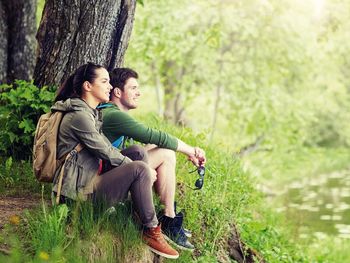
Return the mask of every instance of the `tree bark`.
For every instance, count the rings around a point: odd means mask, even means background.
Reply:
[[[34,74],[34,83],[39,86],[48,85],[59,85],[79,66],[89,61],[100,64],[109,69],[122,65],[124,54],[126,50],[132,29],[136,4],[136,0],[72,0],[68,1],[62,0],[47,0],[45,4],[42,18],[37,35],[37,39],[39,44],[37,62]]]
[[[164,103],[165,105],[163,115],[165,119],[172,122],[176,125],[180,125],[185,126],[187,125],[187,121],[185,117],[185,110],[184,106],[182,93],[179,89],[181,79],[182,79],[185,74],[185,71],[183,67],[177,67],[175,61],[166,61],[161,73],[163,78],[164,94]]]
[[[35,60],[35,56],[36,42],[35,38],[36,26],[36,0],[13,0],[11,1],[1,0],[0,7],[1,18],[0,19],[0,32],[2,36],[2,40],[0,42],[0,49],[1,47],[0,55],[1,61],[0,67],[1,71],[0,76],[0,81],[6,82],[11,82],[16,79],[31,80],[33,75]]]
[[[214,103],[213,119],[211,127],[211,130],[209,142],[213,142],[215,131],[216,131],[217,119],[219,108],[219,106],[221,98],[221,92],[223,88],[222,84],[220,82],[216,89],[215,104]]]
[[[160,76],[155,64],[154,60],[151,64],[152,75],[154,76],[154,80],[155,88],[157,99],[157,109],[158,115],[162,117],[164,115],[163,104],[163,98],[164,96],[162,92]]]
[[[218,82],[216,91],[215,102],[213,112],[213,121],[212,121],[210,137],[209,142],[213,143],[214,136],[216,129],[217,122],[217,118],[220,106],[221,98],[221,94],[224,87],[223,86],[223,79],[226,79],[223,77],[221,78],[220,78]],[[222,48],[220,51],[220,58],[218,59],[219,69],[219,74],[221,75],[224,68],[222,59],[224,50]]]
[[[2,1],[0,1],[0,35],[4,36],[0,38],[0,84],[6,82],[7,74],[7,68],[8,62],[7,64],[8,56],[7,58],[8,42],[7,37],[8,33],[8,29],[5,17],[6,16],[6,12],[3,5]]]

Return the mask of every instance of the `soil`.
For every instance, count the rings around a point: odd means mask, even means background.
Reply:
[[[7,196],[0,196],[0,232],[2,228],[3,229],[5,224],[9,223],[9,219],[14,216],[18,216],[20,217],[24,210],[27,209],[29,210],[37,207],[40,206],[41,202],[41,198],[39,197],[23,197],[15,196],[17,197]]]

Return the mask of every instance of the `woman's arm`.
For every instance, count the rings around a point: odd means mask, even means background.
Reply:
[[[95,125],[95,121],[93,117],[90,113],[81,111],[79,114],[74,115],[71,121],[71,130],[74,134],[79,140],[87,149],[92,154],[98,158],[101,159],[110,161],[111,165],[118,166],[122,164],[132,162],[129,158],[121,154],[116,148],[112,146],[108,140],[104,135],[100,134]]]

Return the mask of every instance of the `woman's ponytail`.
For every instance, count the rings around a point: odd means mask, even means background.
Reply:
[[[57,91],[56,95],[55,102],[62,100],[66,100],[66,99],[71,97],[71,94],[73,90],[73,83],[75,74],[73,72],[73,74],[69,76],[69,78],[65,80],[65,81],[60,87]]]

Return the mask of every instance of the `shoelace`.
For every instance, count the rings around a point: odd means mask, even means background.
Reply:
[[[154,238],[158,241],[163,242],[161,243],[165,243],[165,240],[162,235],[161,231],[158,231],[150,229],[150,231],[152,234],[153,238]]]

